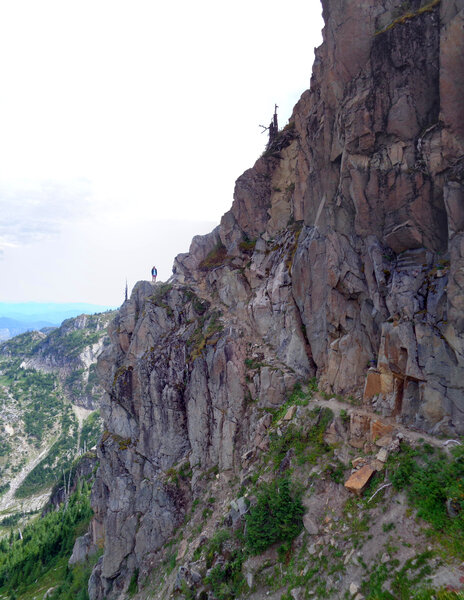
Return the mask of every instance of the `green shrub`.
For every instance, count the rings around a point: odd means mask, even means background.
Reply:
[[[310,415],[314,420],[313,425],[306,431],[291,424],[287,428],[280,436],[274,432],[270,434],[270,447],[269,454],[273,461],[276,468],[280,467],[282,461],[290,449],[294,450],[296,459],[299,464],[309,463],[314,464],[320,456],[331,451],[330,447],[324,442],[324,435],[327,428],[333,417],[332,411],[328,408],[318,408],[311,411]]]
[[[205,549],[206,564],[209,569],[213,562],[215,555],[222,552],[224,543],[232,537],[229,531],[225,529],[220,529],[215,533],[209,541]]]
[[[347,425],[350,421],[350,416],[345,409],[341,409],[340,412],[340,418],[344,425]]]
[[[277,542],[290,542],[299,534],[303,526],[302,519],[304,509],[301,500],[301,491],[296,489],[288,478],[281,478],[269,484],[264,484],[258,492],[257,497],[257,504],[253,506],[245,517],[246,521],[245,544],[251,554],[259,554]]]
[[[247,237],[239,243],[239,247],[241,251],[245,253],[250,255],[253,253],[256,243],[257,239],[250,239]]]
[[[138,581],[139,569],[135,569],[135,570],[132,575],[129,585],[128,589],[128,593],[130,597],[136,594],[138,590]]]
[[[220,241],[215,248],[209,252],[203,261],[199,265],[199,270],[207,271],[223,265],[227,263],[229,258],[228,256],[226,247]]]
[[[435,451],[429,446],[425,446],[422,451],[406,446],[398,456],[390,459],[390,466],[392,470],[391,480],[394,488],[398,490],[405,490],[411,503],[417,510],[417,515],[429,523],[434,530],[445,536],[442,540],[451,550],[459,556],[464,557],[464,446],[459,446],[451,451],[451,458],[441,451]],[[452,502],[456,513],[454,518],[450,517],[447,510],[447,502]]]
[[[244,559],[243,555],[239,551],[235,551],[232,555],[230,560],[223,564],[219,564],[212,568],[208,575],[205,579],[205,583],[210,586],[216,599],[218,600],[231,600],[237,597],[245,587],[246,583],[242,573],[242,566]]]

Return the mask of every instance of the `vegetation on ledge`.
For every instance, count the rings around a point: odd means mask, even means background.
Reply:
[[[414,12],[407,12],[400,16],[396,18],[388,25],[382,29],[375,32],[375,35],[380,35],[390,30],[396,26],[400,24],[404,24],[408,21],[417,17],[423,14],[431,11],[440,4],[441,0],[433,0],[421,8]]]

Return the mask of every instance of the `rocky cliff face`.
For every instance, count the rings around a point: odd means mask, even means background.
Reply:
[[[152,568],[155,555],[180,523],[202,484],[204,472],[237,473],[252,454],[266,449],[263,409],[280,405],[294,382],[316,376],[323,390],[362,399],[366,408],[429,433],[464,434],[464,309],[464,157],[464,1],[323,0],[324,42],[317,51],[310,88],[298,102],[288,125],[254,166],[237,180],[232,208],[210,235],[194,238],[189,253],[177,257],[169,284],[139,283],[110,327],[111,342],[100,360],[100,372],[107,390],[101,407],[106,429],[99,448],[100,467],[93,493],[95,542],[104,539],[105,553],[93,573],[89,586],[91,598],[116,597],[127,588],[136,569],[142,579]],[[192,470],[190,483],[171,484],[172,468]]]

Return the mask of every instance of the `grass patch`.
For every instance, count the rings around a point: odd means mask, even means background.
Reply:
[[[220,320],[221,313],[217,310],[213,310],[212,312],[206,313],[198,319],[198,326],[190,337],[187,342],[187,346],[190,352],[189,360],[192,361],[201,356],[206,346],[216,342],[217,340],[217,335],[223,330],[223,326]]]
[[[250,255],[253,253],[256,243],[257,239],[252,239],[246,238],[240,242],[239,245],[240,250],[244,253]]]
[[[324,441],[324,434],[329,424],[333,419],[333,413],[329,408],[325,408],[316,407],[310,414],[311,422],[307,429],[299,428],[292,424],[289,425],[280,437],[276,431],[270,434],[270,444],[269,455],[273,462],[275,467],[279,468],[283,460],[292,448],[297,461],[301,465],[305,463],[315,464],[318,458],[323,455],[331,452],[331,448]]]
[[[426,585],[426,579],[431,573],[431,567],[427,564],[434,554],[430,552],[424,552],[413,558],[407,560],[401,569],[394,571],[399,564],[398,560],[390,560],[387,564],[376,565],[371,572],[368,579],[363,582],[361,588],[368,600],[433,600],[439,598],[458,598],[454,593],[447,596],[433,590]],[[384,585],[389,579],[390,591],[383,589]]]
[[[226,247],[220,241],[208,254],[199,265],[199,269],[203,271],[211,270],[217,267],[225,265],[229,259]]]
[[[312,378],[303,386],[301,382],[297,382],[286,402],[276,409],[269,409],[269,412],[273,415],[272,424],[275,425],[286,413],[291,406],[306,406],[318,390],[316,378]],[[253,363],[250,359],[246,359],[245,364],[250,368],[257,368],[264,365],[264,363]]]
[[[421,450],[408,446],[404,446],[400,454],[389,458],[387,467],[392,474],[391,479],[393,486],[396,490],[405,490],[409,501],[417,511],[417,516],[431,525],[431,531],[445,547],[447,551],[460,558],[464,558],[464,446],[460,446],[451,450],[451,457],[447,456],[444,452],[424,444]]]

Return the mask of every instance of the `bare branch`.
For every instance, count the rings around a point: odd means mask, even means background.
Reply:
[[[387,487],[391,486],[392,484],[393,483],[388,483],[383,485],[369,498],[368,503],[376,496],[378,492],[379,492]]]

